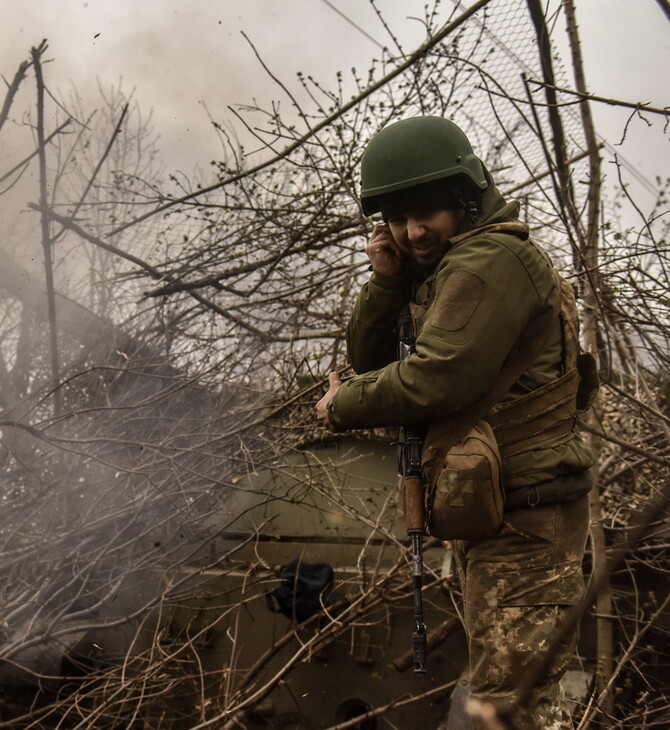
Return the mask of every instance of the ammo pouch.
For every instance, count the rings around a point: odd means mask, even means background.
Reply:
[[[426,506],[427,524],[430,535],[443,540],[457,539],[464,540],[474,540],[493,536],[502,525],[505,502],[505,495],[501,480],[501,458],[492,428],[485,420],[481,420],[465,434],[461,440],[445,452],[441,445],[448,441],[451,424],[446,421],[435,422],[429,429],[424,440],[422,468],[427,487],[426,494]]]
[[[599,374],[595,359],[591,353],[587,352],[581,352],[578,357],[576,366],[580,376],[580,380],[576,397],[576,404],[578,412],[585,412],[591,407],[598,393],[600,382]]]

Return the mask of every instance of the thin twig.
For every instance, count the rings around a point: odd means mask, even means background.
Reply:
[[[670,107],[661,108],[649,105],[651,104],[640,102],[627,102],[622,100],[604,97],[587,92],[563,88],[546,82],[533,79],[528,79],[529,83],[533,83],[551,90],[579,97],[580,99],[594,101],[613,106],[619,106],[633,109],[639,112],[647,112],[666,116],[670,116]]]

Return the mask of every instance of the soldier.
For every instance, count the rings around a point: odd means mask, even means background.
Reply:
[[[514,704],[516,679],[522,666],[549,644],[556,628],[584,591],[582,561],[587,533],[592,457],[575,428],[578,377],[573,377],[578,353],[576,311],[569,287],[559,284],[546,254],[529,238],[528,227],[518,219],[520,204],[505,201],[462,130],[448,119],[427,116],[403,120],[389,125],[372,138],[363,155],[361,205],[366,217],[380,212],[384,222],[375,226],[366,249],[372,272],[356,301],[347,331],[348,353],[356,376],[344,383],[331,372],[328,391],[316,406],[318,420],[332,430],[433,423],[461,415],[489,389],[530,323],[564,301],[539,354],[489,414],[502,459],[502,479],[506,500],[502,524],[492,537],[452,542],[464,595],[464,616],[470,651],[470,697],[502,709]],[[513,728],[555,730],[572,727],[559,683],[577,643],[575,634],[556,655],[549,676],[542,677],[527,705],[514,711]],[[415,352],[400,361],[397,355],[398,319],[409,303],[416,336]]]

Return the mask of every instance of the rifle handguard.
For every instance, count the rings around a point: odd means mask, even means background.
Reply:
[[[425,523],[426,519],[424,495],[424,485],[422,477],[405,477],[404,482],[404,514],[406,526],[408,533],[412,531],[420,531],[423,535],[425,528]]]

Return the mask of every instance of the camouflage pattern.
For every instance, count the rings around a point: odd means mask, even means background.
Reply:
[[[514,511],[507,514],[502,530],[494,538],[472,542],[454,542],[453,547],[464,596],[464,615],[470,651],[470,697],[500,708],[509,706],[515,698],[515,685],[522,667],[547,647],[556,629],[583,593],[584,583],[581,563],[588,530],[588,499],[586,495],[573,502]],[[576,631],[554,658],[549,675],[541,682],[532,695],[528,707],[518,711],[514,717],[514,730],[566,730],[573,727],[566,708],[560,681],[574,652],[577,636]],[[473,722],[475,730],[485,726]]]

